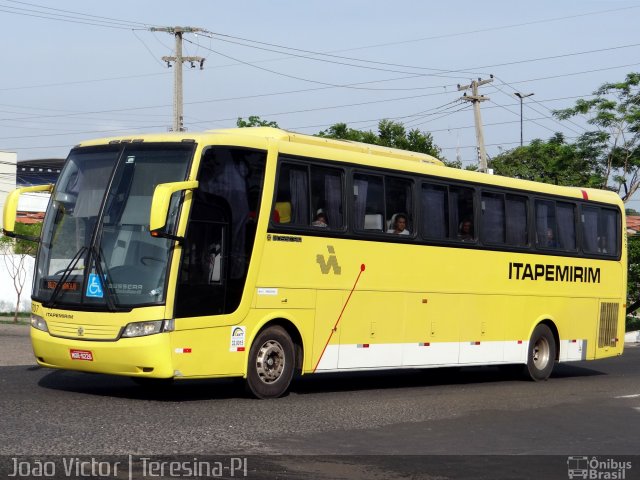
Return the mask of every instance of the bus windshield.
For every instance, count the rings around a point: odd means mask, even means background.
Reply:
[[[165,300],[164,287],[172,240],[152,237],[149,233],[149,211],[154,190],[157,184],[185,180],[195,144],[132,144],[76,148],[70,154],[52,196],[43,226],[42,243],[34,277],[34,298],[46,305],[95,308],[128,309],[136,306],[162,304]],[[172,199],[167,227],[168,232],[174,232],[180,193]]]

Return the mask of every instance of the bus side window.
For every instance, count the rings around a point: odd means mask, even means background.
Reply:
[[[311,226],[320,226],[331,229],[342,229],[344,225],[343,216],[343,177],[342,170],[334,168],[323,167],[312,165],[310,170],[311,190],[311,198],[312,212],[314,216]]]
[[[450,219],[450,227],[457,229],[450,233],[450,238],[465,242],[471,242],[476,240],[476,232],[474,216],[474,190],[470,188],[453,186],[449,188]]]
[[[381,232],[383,231],[384,207],[383,182],[382,177],[378,176],[361,174],[355,174],[353,183],[354,193],[354,226],[356,230],[363,230]]]
[[[481,196],[481,237],[483,242],[498,244],[505,244],[505,226],[506,220],[504,194],[498,193],[483,192]]]
[[[529,242],[528,237],[528,201],[527,197],[516,195],[506,194],[506,244],[516,246],[527,246]]]
[[[440,185],[423,184],[421,191],[421,215],[422,235],[427,238],[432,239],[444,239],[448,238],[449,224],[448,192],[447,187]]]
[[[278,180],[277,191],[274,209],[280,224],[286,224],[298,226],[308,226],[310,222],[309,187],[309,176],[307,167],[283,163],[280,168]]]
[[[609,255],[618,255],[618,222],[617,218],[618,214],[615,210],[589,206],[582,206],[581,213],[582,235],[582,247],[585,253]]]
[[[385,176],[385,202],[386,212],[389,217],[386,224],[386,233],[400,233],[396,219],[399,217],[404,219],[404,226],[402,234],[408,235],[413,233],[413,220],[412,215],[413,211],[412,198],[413,200],[412,190],[413,182],[410,180],[389,176]]]
[[[197,190],[194,195],[191,216],[183,248],[180,273],[176,294],[175,313],[176,317],[185,317],[227,313],[227,287],[228,265],[225,260],[229,258],[229,231],[228,227],[231,214],[230,208],[223,198]],[[230,310],[235,310],[235,304]]]
[[[576,221],[575,210],[575,205],[567,202],[558,202],[546,200],[536,200],[535,206],[536,214],[536,243],[538,247],[550,249],[556,249],[572,251],[576,251],[576,234],[575,225]]]
[[[499,193],[483,192],[481,196],[482,205],[481,218],[481,237],[483,242],[521,247],[528,245],[527,212],[528,201],[526,197],[517,195]]]
[[[555,214],[555,202],[551,201],[537,200],[535,204],[536,224],[536,246],[544,248],[557,248],[557,243],[556,221]]]

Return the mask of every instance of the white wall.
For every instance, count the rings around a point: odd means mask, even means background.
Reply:
[[[0,255],[0,312],[5,312],[14,311],[17,299],[17,295],[12,278],[9,272],[12,267],[7,255]],[[20,311],[30,311],[31,307],[31,301],[32,283],[35,259],[31,256],[27,256],[24,263],[26,274],[24,284],[21,295]],[[19,255],[9,255],[17,262]]]
[[[16,170],[17,154],[12,152],[0,152],[0,212],[4,211],[3,210],[7,194],[16,188]],[[3,219],[1,212],[0,215],[0,228],[2,228]]]
[[[50,193],[32,192],[27,193],[23,194],[19,197],[17,210],[20,212],[46,212],[50,196]]]

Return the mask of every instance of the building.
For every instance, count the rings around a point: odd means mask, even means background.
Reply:
[[[17,162],[17,154],[0,152],[0,208],[4,209],[5,197],[17,187],[21,187],[53,183],[57,181],[64,159],[50,159],[32,160]],[[35,259],[29,256],[23,258],[19,255],[3,254],[0,263],[0,283],[3,287],[0,291],[0,312],[12,312],[17,306],[20,311],[30,311],[31,281],[34,267]],[[49,194],[37,193],[29,193],[21,196],[19,200],[17,221],[24,223],[42,222],[49,199]],[[17,266],[22,260],[26,273],[21,298],[20,305],[16,305],[18,296],[15,289],[10,287],[13,283]]]
[[[640,216],[634,215],[628,215],[626,218],[627,235],[635,235],[640,233]]]
[[[48,159],[27,160],[18,162],[16,169],[16,184],[17,188],[29,186],[47,184],[55,184],[57,180],[65,159],[48,158]],[[18,205],[18,210],[17,221],[23,223],[37,223],[43,220],[49,199],[49,194],[45,193],[29,193],[21,196]]]
[[[4,206],[7,195],[16,187],[16,170],[17,154],[12,152],[0,152],[0,213],[4,208]],[[3,223],[2,215],[0,215],[0,228],[3,228],[2,221]]]

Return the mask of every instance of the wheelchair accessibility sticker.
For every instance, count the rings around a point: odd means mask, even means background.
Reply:
[[[92,273],[89,276],[89,280],[87,286],[86,295],[87,297],[102,298],[104,294],[101,282],[98,274]]]

